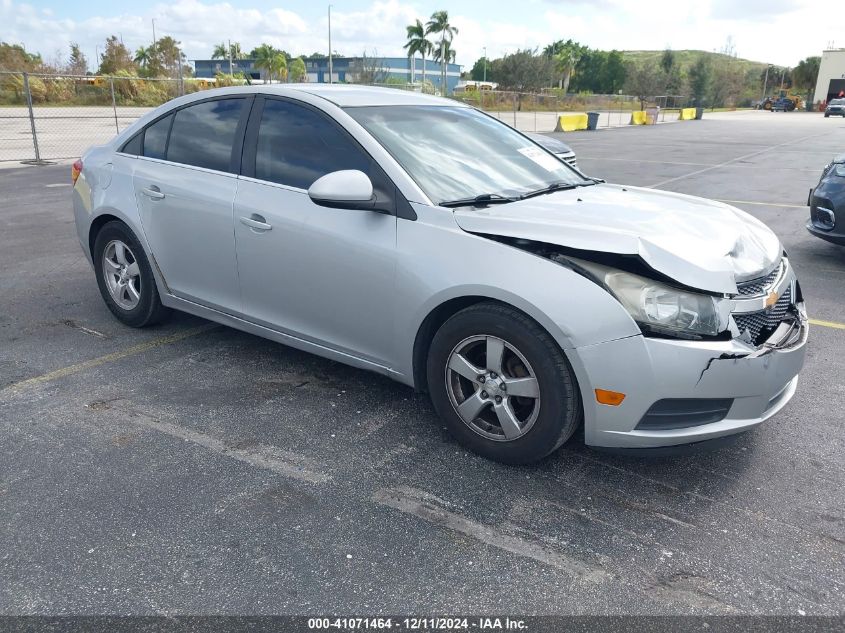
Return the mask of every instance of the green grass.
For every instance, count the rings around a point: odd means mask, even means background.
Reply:
[[[688,50],[674,50],[675,62],[684,71],[689,69],[702,54],[715,63],[723,63],[727,61],[737,64],[745,70],[754,69],[764,71],[768,63],[733,57],[720,53],[686,49]],[[659,64],[664,50],[632,50],[623,52],[624,60],[638,63]]]

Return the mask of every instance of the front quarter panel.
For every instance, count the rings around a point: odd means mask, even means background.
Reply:
[[[510,304],[533,318],[549,332],[564,350],[642,334],[638,327],[620,304],[602,288],[571,270],[546,259],[490,239],[468,233],[457,227],[451,211],[414,203],[418,221],[399,221],[397,232],[397,311],[396,328],[397,370],[411,381],[414,340],[424,319],[436,308],[449,300],[464,297],[484,297]]]

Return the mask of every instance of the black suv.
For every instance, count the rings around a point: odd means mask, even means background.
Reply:
[[[810,206],[810,220],[807,225],[808,232],[818,237],[837,244],[845,245],[845,154],[841,154],[826,166],[819,182],[815,188],[810,190],[808,202]]]

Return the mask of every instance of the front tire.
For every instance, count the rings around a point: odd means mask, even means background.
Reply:
[[[453,436],[467,448],[489,459],[510,464],[525,464],[535,462],[554,452],[574,434],[582,419],[581,401],[574,374],[565,356],[551,336],[531,318],[510,307],[492,303],[480,303],[460,311],[443,324],[434,337],[428,354],[427,377],[433,405]]]
[[[117,319],[130,327],[142,327],[162,322],[169,316],[170,310],[162,305],[160,299],[150,265],[139,241],[130,228],[121,221],[111,221],[104,225],[96,236],[92,255],[98,286],[102,297],[107,306]]]

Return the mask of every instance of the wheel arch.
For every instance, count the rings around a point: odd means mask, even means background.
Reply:
[[[117,210],[111,209],[105,209],[91,220],[88,231],[87,245],[92,265],[94,261],[94,246],[97,236],[104,226],[112,221],[117,221],[123,224],[134,234],[150,264],[159,294],[163,297],[169,294],[169,288],[147,241],[142,226],[135,226],[131,220]]]
[[[577,382],[581,380],[580,372],[571,361],[564,346],[560,345],[561,336],[550,330],[544,319],[540,318],[509,301],[491,296],[478,294],[453,297],[442,302],[430,310],[419,326],[414,340],[412,361],[413,383],[416,390],[420,392],[428,392],[426,364],[431,343],[438,329],[450,318],[462,310],[478,303],[491,303],[507,307],[520,313],[533,321],[553,339],[561,351],[569,359]]]

